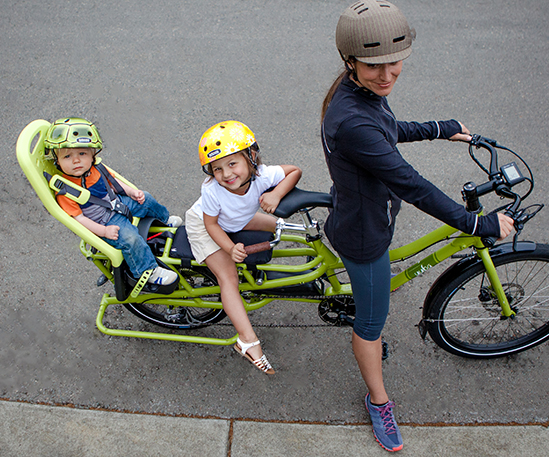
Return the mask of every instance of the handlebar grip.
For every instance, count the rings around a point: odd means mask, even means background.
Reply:
[[[266,241],[264,242],[251,245],[245,246],[245,251],[247,255],[254,254],[254,253],[266,251],[271,249],[271,247],[270,242]]]

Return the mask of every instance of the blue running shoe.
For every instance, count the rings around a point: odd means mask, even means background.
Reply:
[[[371,418],[373,431],[375,437],[378,443],[386,450],[391,452],[400,451],[403,447],[403,441],[397,424],[392,411],[395,404],[391,401],[382,406],[375,406],[371,403],[369,394],[366,395],[365,404]]]

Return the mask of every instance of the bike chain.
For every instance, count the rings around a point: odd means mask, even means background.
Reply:
[[[253,327],[268,328],[319,328],[323,327],[338,328],[345,328],[350,326],[348,325],[335,325],[325,323],[327,324],[253,324]],[[336,295],[327,297],[323,295],[313,296],[309,295],[303,296],[299,296],[284,296],[284,298],[289,299],[301,299],[305,298],[310,299],[317,299],[321,300],[326,299],[341,299],[350,297],[347,295]],[[221,323],[208,324],[208,326],[234,326],[230,323]],[[278,299],[282,296],[277,295],[273,296],[267,295],[259,295],[262,299],[267,298]]]

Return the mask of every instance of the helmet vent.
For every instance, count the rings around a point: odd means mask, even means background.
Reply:
[[[358,16],[369,9],[368,7],[362,8],[364,7],[364,3],[360,2],[351,7],[357,12]],[[359,10],[360,8],[360,11],[356,11]]]
[[[400,36],[402,37],[398,37],[393,39],[393,43],[397,43],[405,40],[406,37],[404,36]]]
[[[380,42],[375,42],[373,43],[366,43],[363,45],[365,49],[366,48],[372,48],[379,47],[381,45]]]

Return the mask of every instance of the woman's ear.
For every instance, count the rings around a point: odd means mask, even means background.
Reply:
[[[354,73],[355,72],[355,68],[353,64],[349,61],[345,61],[345,66],[346,70],[350,73]]]

